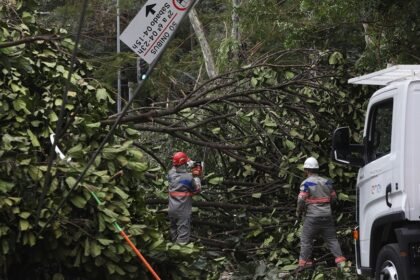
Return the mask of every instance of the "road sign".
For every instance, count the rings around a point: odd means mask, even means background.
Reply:
[[[188,0],[149,0],[130,23],[121,35],[119,39],[123,42],[148,63],[151,64],[154,60],[164,48],[164,46],[168,43],[171,36],[177,29],[181,21],[186,14],[189,6],[194,1]]]

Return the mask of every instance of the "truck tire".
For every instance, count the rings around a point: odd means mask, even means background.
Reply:
[[[380,250],[376,264],[375,275],[375,280],[405,280],[407,279],[404,274],[402,261],[399,256],[400,254],[400,249],[398,243],[393,243],[385,246]]]

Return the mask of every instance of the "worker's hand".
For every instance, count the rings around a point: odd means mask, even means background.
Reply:
[[[202,173],[202,167],[200,165],[196,165],[198,166],[193,167],[191,171],[193,176],[197,177],[201,177]]]

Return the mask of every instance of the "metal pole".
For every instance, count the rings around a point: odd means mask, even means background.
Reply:
[[[118,65],[117,80],[117,113],[120,113],[121,111],[121,102],[122,104],[121,95],[121,70],[119,66]],[[121,50],[120,33],[120,15],[119,0],[117,0],[116,4],[117,6],[117,17],[116,21],[117,29],[117,55],[119,55]]]
[[[129,100],[131,100],[133,95],[133,84],[135,83],[131,82],[128,82],[128,92]]]

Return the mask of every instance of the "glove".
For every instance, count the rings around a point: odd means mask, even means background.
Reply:
[[[195,166],[191,169],[191,171],[193,176],[196,177],[200,177],[202,174],[202,169],[201,165],[197,165]]]

